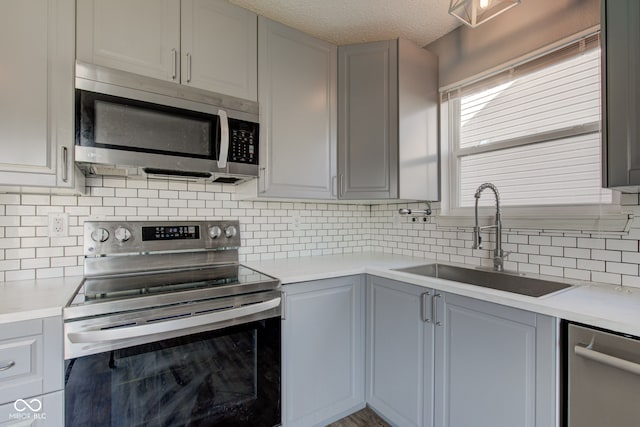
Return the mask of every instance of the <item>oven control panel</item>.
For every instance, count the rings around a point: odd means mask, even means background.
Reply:
[[[87,221],[84,225],[85,256],[91,257],[127,253],[147,253],[154,252],[208,250],[222,250],[237,249],[240,245],[239,221],[130,221],[126,222],[112,221]]]

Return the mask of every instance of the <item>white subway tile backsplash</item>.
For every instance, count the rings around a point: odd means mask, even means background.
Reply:
[[[591,255],[592,259],[599,260],[619,262],[621,261],[621,251],[599,250],[595,249],[591,251]]]
[[[0,194],[0,280],[82,274],[83,252],[83,223],[87,220],[139,220],[240,219],[243,240],[240,252],[241,261],[332,254],[344,254],[369,250],[492,267],[492,250],[495,246],[494,233],[483,233],[483,250],[472,250],[471,228],[438,227],[432,219],[428,223],[397,215],[398,204],[371,206],[329,203],[289,202],[258,200],[237,200],[234,186],[153,179],[149,181],[100,177],[88,179],[89,196],[26,195]],[[506,268],[529,273],[548,274],[582,280],[599,280],[607,283],[640,286],[637,279],[640,260],[637,238],[631,235],[597,235],[593,237],[588,233],[535,230],[504,230],[504,249],[511,252],[505,263]],[[69,237],[48,239],[48,212],[66,212],[69,216]],[[633,223],[631,230],[640,232],[640,224]],[[421,203],[411,203],[413,208],[424,208]]]
[[[612,262],[606,262],[606,272],[611,273],[616,273],[628,275],[632,275],[637,276],[638,274],[638,264],[632,264]]]
[[[593,281],[611,284],[618,285],[622,285],[622,278],[621,274],[617,274],[602,272],[593,271],[591,274],[591,280]]]
[[[605,239],[591,238],[578,238],[577,241],[577,245],[579,248],[600,249],[605,249]]]
[[[609,239],[606,239],[606,249],[609,250],[632,251],[638,252],[638,241],[636,240]]]

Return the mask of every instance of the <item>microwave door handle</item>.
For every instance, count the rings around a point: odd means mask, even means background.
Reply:
[[[135,326],[109,329],[95,330],[68,333],[67,337],[71,343],[82,343],[86,344],[95,343],[104,343],[121,340],[132,339],[149,335],[161,334],[176,331],[184,331],[206,325],[212,325],[212,330],[214,324],[245,317],[275,309],[281,305],[281,296],[270,300],[226,310],[218,311],[211,313],[172,320]]]
[[[220,151],[218,161],[218,169],[224,169],[227,167],[227,163],[229,144],[229,133],[228,118],[227,114],[225,110],[218,110],[218,114],[220,118],[220,127],[221,131],[220,140]]]

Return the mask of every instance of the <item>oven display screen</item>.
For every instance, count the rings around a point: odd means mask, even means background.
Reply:
[[[169,226],[142,227],[142,241],[185,240],[196,240],[200,238],[199,226],[190,226],[173,225]]]

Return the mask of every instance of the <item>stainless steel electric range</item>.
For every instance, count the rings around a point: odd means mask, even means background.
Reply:
[[[64,310],[65,354],[65,405],[67,426],[263,426],[280,426],[280,322],[282,299],[279,280],[238,264],[240,234],[238,221],[167,221],[163,222],[85,222],[85,276],[77,292]]]

